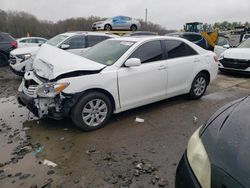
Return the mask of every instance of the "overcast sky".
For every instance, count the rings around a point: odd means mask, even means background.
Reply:
[[[0,0],[0,9],[7,10],[21,10],[33,14],[39,19],[44,19],[52,21],[56,21],[74,17],[86,17],[91,16],[110,17],[118,15],[127,15],[136,18],[145,19],[145,9],[148,8],[148,20],[155,23],[159,24],[168,29],[181,29],[185,22],[196,21],[211,23],[222,21],[233,21],[250,22],[250,0]]]

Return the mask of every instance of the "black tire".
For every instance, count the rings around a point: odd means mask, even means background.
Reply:
[[[98,92],[91,92],[85,94],[73,108],[71,112],[71,118],[75,125],[81,129],[85,131],[90,131],[98,129],[102,127],[106,124],[110,117],[112,113],[112,105],[110,100],[105,94]],[[93,105],[95,100],[96,101],[95,106],[97,106],[97,101],[102,101],[106,106],[107,107],[105,111],[97,110],[97,108],[94,110],[97,112],[93,112],[93,107],[92,109],[90,104],[92,100],[93,101]],[[101,118],[102,119],[104,119],[99,123],[97,123],[97,114],[100,118],[101,114],[102,113],[106,113],[105,118]],[[84,110],[89,110],[85,114]],[[92,124],[93,125],[88,125],[91,124],[92,120]],[[89,117],[88,119],[87,117],[88,115]],[[89,118],[90,120],[88,123]],[[93,124],[96,123],[96,125]],[[98,103],[101,104],[103,103]],[[89,107],[91,108],[86,108]],[[86,118],[85,120],[83,119]]]
[[[201,73],[198,74],[194,79],[192,83],[192,85],[189,93],[189,97],[192,99],[198,99],[202,97],[206,91],[207,86],[208,84],[208,80],[207,75],[201,72]],[[204,85],[203,83],[204,81]]]
[[[6,55],[2,53],[0,53],[0,67],[4,66],[8,64],[8,59],[7,55]]]
[[[136,31],[137,30],[137,26],[136,25],[132,25],[130,28],[131,31]]]
[[[106,24],[104,27],[104,30],[111,31],[112,30],[112,26],[110,24]]]

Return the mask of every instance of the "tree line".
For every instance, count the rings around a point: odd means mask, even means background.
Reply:
[[[13,37],[18,38],[26,36],[28,32],[30,36],[38,36],[48,38],[50,38],[58,34],[69,31],[90,31],[93,23],[97,21],[104,20],[105,18],[98,17],[92,16],[85,18],[82,17],[78,18],[73,18],[57,21],[59,22],[53,22],[45,20],[41,20],[37,19],[34,15],[24,12],[20,11],[4,11],[0,9],[0,31],[10,33]],[[244,25],[250,28],[250,24],[247,22],[243,24],[240,22],[235,22],[229,23],[231,22],[217,22],[213,24],[209,24],[205,23],[204,26],[205,30],[210,31],[214,29],[225,30],[230,30],[236,27]],[[141,30],[147,31],[156,32],[162,35],[167,34],[165,33],[176,32],[173,30],[168,30],[160,25],[149,22],[144,22],[143,20],[139,20],[142,26]]]
[[[78,18],[72,18],[59,21],[55,23],[50,21],[37,19],[34,15],[25,12],[19,11],[4,11],[0,9],[0,31],[10,33],[13,37],[18,38],[26,36],[28,32],[30,36],[38,36],[48,38],[50,38],[58,34],[69,31],[91,31],[91,27],[94,22],[106,19],[100,17],[92,16],[85,18],[82,17]],[[142,26],[141,30],[156,32],[160,34],[164,34],[170,32],[160,25],[156,24],[150,22],[146,23],[144,21],[140,20]]]

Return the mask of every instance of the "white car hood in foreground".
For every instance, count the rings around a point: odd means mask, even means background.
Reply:
[[[55,79],[60,75],[74,72],[78,71],[97,71],[102,69],[106,66],[77,55],[68,52],[52,46],[45,44],[44,44],[37,55],[35,60],[33,64],[33,68],[37,75],[39,76],[50,80]]]
[[[35,55],[38,51],[40,48],[39,46],[36,46],[32,47],[26,47],[18,48],[14,50],[11,51],[11,55],[17,55],[28,54]]]
[[[225,59],[226,58],[231,59],[250,60],[250,48],[231,48],[233,49],[229,49],[225,51],[223,55]]]

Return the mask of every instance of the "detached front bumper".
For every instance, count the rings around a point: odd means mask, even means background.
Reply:
[[[34,115],[40,118],[42,118],[63,119],[64,117],[68,117],[70,116],[70,112],[72,108],[76,103],[80,96],[80,94],[66,94],[62,93],[62,92],[52,97],[39,97],[36,93],[36,92],[39,87],[34,80],[25,80],[24,78],[18,90],[18,92],[17,99],[20,104],[27,107]]]
[[[177,168],[176,175],[175,184],[175,188],[201,188],[201,187],[196,178],[189,164],[186,153],[186,151],[182,158]]]
[[[104,25],[92,25],[92,29],[93,31],[98,30],[104,30]]]

